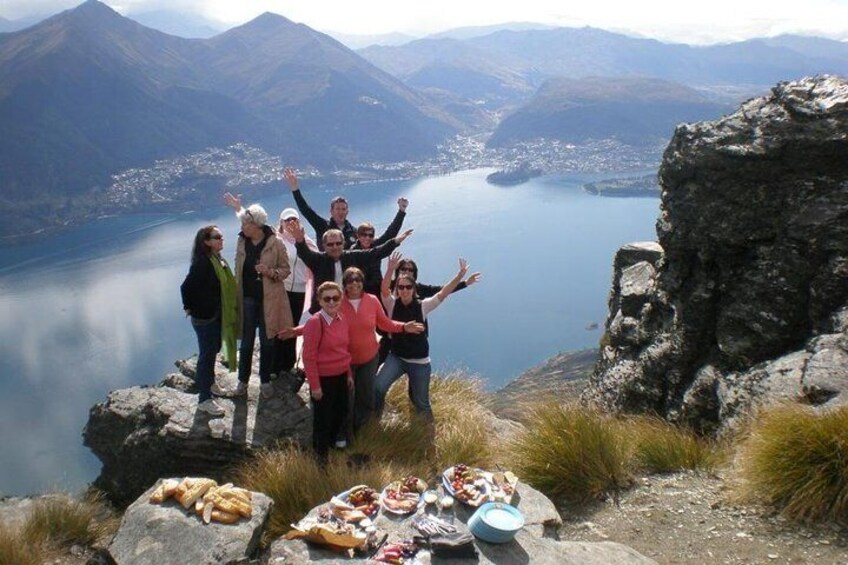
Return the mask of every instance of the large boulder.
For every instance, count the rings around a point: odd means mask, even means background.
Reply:
[[[206,525],[192,509],[186,510],[172,498],[158,505],[148,501],[158,482],[130,505],[124,514],[120,527],[109,548],[109,552],[118,564],[149,565],[159,565],[167,563],[183,563],[195,565],[214,565],[246,559],[253,556],[256,552],[273,503],[270,498],[260,493],[252,493],[252,515],[249,520],[243,518],[234,524],[224,524],[213,521]]]
[[[93,406],[83,434],[84,442],[101,460],[103,467],[94,485],[104,491],[116,504],[125,505],[134,500],[161,477],[194,475],[211,477],[220,480],[237,464],[259,449],[290,440],[305,446],[311,445],[312,426],[311,411],[305,398],[290,391],[290,383],[284,379],[274,380],[274,396],[269,399],[260,399],[258,379],[252,377],[247,398],[219,399],[225,410],[224,417],[212,417],[197,410],[197,395],[183,390],[191,385],[194,369],[193,362],[179,362],[180,372],[166,377],[163,382],[171,386],[135,387],[110,392],[105,402]],[[236,385],[236,377],[219,364],[216,369],[216,383],[224,389],[233,390]]]
[[[557,531],[562,521],[553,503],[541,493],[519,481],[513,503],[525,516],[525,525],[516,535],[514,540],[505,544],[492,544],[476,539],[474,543],[478,554],[474,559],[450,559],[451,563],[461,564],[487,564],[526,563],[548,565],[580,564],[585,565],[622,565],[655,563],[629,547],[613,542],[595,543],[558,541]],[[339,565],[350,563],[350,559],[300,540],[287,540],[282,538],[274,541],[265,559],[268,564],[297,564],[315,561]],[[387,544],[411,538],[418,533],[411,524],[411,518],[392,515],[381,512],[374,521],[374,525],[388,534]],[[458,531],[467,531],[466,523],[473,513],[473,509],[458,503],[453,512]],[[422,549],[416,556],[415,563],[431,564],[431,557],[428,551]],[[319,506],[309,512],[309,517],[316,517]]]
[[[679,125],[665,153],[660,172],[662,203],[656,255],[624,248],[617,257],[609,315],[599,363],[583,398],[612,410],[659,413],[706,431],[717,431],[759,404],[788,398],[825,406],[844,402],[846,344],[843,312],[848,299],[848,81],[831,75],[779,83],[768,96],[748,101],[735,113],[714,122]]]

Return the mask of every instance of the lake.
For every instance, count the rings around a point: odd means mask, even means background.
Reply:
[[[82,445],[81,434],[91,406],[103,400],[111,389],[154,383],[174,369],[174,361],[196,354],[196,337],[182,311],[179,286],[187,271],[193,235],[201,225],[216,223],[225,231],[225,256],[232,262],[238,223],[230,209],[211,201],[186,214],[149,214],[100,219],[28,245],[0,249],[0,405],[0,495],[18,495],[56,489],[79,491],[99,473],[99,461]],[[380,234],[394,215],[398,196],[410,199],[405,227],[416,229],[399,250],[418,262],[420,282],[442,285],[456,273],[458,256],[467,258],[472,270],[485,274],[479,284],[455,294],[430,316],[431,353],[436,371],[463,369],[483,377],[491,391],[501,387],[525,370],[562,351],[596,346],[606,317],[614,252],[624,243],[655,239],[658,198],[601,198],[583,193],[581,184],[616,175],[577,175],[537,178],[517,187],[493,187],[484,181],[488,168],[423,179],[336,187],[304,187],[304,194],[316,210],[326,213],[331,196],[342,194],[351,202],[351,222],[372,221]],[[262,203],[275,221],[283,207],[295,206],[287,187]],[[602,328],[587,330],[593,322]]]

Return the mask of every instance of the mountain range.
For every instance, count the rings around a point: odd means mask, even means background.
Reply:
[[[209,39],[185,39],[158,32],[123,17],[97,0],[90,0],[76,8],[61,13],[22,31],[0,35],[0,173],[2,180],[2,209],[28,202],[43,202],[55,196],[77,196],[108,183],[110,174],[125,168],[148,165],[155,159],[243,141],[283,156],[287,163],[328,167],[357,160],[393,161],[427,156],[444,136],[454,131],[451,118],[443,115],[422,96],[329,37],[268,12],[246,24]]]
[[[211,37],[190,39],[161,32],[124,17],[96,0],[91,0],[13,33],[0,33],[0,237],[36,228],[44,215],[55,224],[96,211],[113,174],[208,148],[244,143],[280,157],[283,163],[326,170],[376,163],[418,160],[434,155],[440,142],[457,133],[490,136],[490,147],[541,137],[575,141],[606,136],[636,144],[666,138],[677,122],[714,118],[745,97],[762,93],[777,81],[818,73],[848,74],[848,44],[817,38],[787,36],[706,47],[662,43],[589,28],[546,28],[532,24],[503,25],[492,28],[465,28],[396,46],[373,46],[354,52],[330,36],[270,13]],[[153,13],[138,17],[160,27],[167,14]],[[185,17],[199,25],[197,35],[209,34],[202,21]]]

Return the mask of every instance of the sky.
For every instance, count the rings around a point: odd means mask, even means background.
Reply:
[[[458,27],[514,22],[534,22],[567,27],[589,26],[672,42],[699,44],[736,41],[751,38],[793,33],[848,40],[848,0],[805,0],[801,3],[770,0],[640,0],[590,0],[580,3],[564,0],[522,0],[515,2],[499,2],[495,0],[315,0],[106,0],[105,3],[124,15],[166,9],[176,12],[196,13],[231,27],[245,22],[266,11],[276,13],[320,31],[367,35],[397,32],[418,36]],[[0,16],[11,20],[52,14],[79,4],[81,0],[0,0]]]

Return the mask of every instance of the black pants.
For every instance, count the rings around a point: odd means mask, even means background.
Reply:
[[[293,338],[284,341],[276,340],[275,361],[271,371],[279,375],[282,372],[290,372],[294,367],[297,359],[296,348],[297,339]],[[287,291],[288,298],[292,314],[292,318],[295,325],[297,325],[303,309],[305,298],[305,293]]]
[[[313,400],[313,447],[318,459],[322,461],[326,461],[330,447],[335,441],[342,427],[347,410],[348,402],[347,373],[330,377],[321,377],[320,382],[323,395],[320,401]]]

